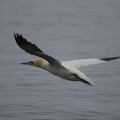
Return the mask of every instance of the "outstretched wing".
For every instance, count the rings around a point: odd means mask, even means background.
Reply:
[[[65,62],[70,64],[78,69],[82,68],[80,67],[89,66],[90,65],[103,63],[109,61],[117,59],[119,59],[120,57],[107,57],[109,58],[104,58],[96,59],[98,58],[84,59],[77,60],[65,61]]]
[[[50,56],[46,54],[34,44],[33,45],[30,41],[29,43],[25,38],[23,38],[21,34],[14,34],[14,37],[16,42],[20,48],[24,50],[28,53],[32,55],[35,55],[44,59],[50,63],[52,65],[59,64],[60,63],[59,60],[56,59],[51,56]]]

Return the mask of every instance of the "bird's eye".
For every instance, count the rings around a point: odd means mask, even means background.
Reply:
[[[33,65],[33,61],[29,61],[29,64],[32,65]]]

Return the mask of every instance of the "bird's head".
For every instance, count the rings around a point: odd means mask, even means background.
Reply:
[[[38,59],[35,59],[31,61],[21,63],[21,64],[26,65],[31,65],[36,67],[45,68],[43,67],[49,63],[45,60],[41,58],[36,58]]]

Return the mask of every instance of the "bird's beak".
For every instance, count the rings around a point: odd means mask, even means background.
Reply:
[[[24,62],[20,64],[27,65],[33,65],[33,61],[27,61],[29,62]]]

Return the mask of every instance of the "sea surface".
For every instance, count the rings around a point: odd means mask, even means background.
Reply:
[[[85,59],[90,58],[98,58],[107,57],[120,56],[120,0],[0,0],[0,120],[120,120],[120,59],[112,61],[107,63],[85,67],[81,69],[91,80],[97,84],[94,88],[80,82],[73,82],[65,80],[51,74],[44,70],[35,67],[22,65],[20,63],[32,60],[37,57],[28,54],[19,48],[15,42],[13,34],[16,33],[22,34],[27,40],[35,44],[46,53],[51,55],[61,60]]]

